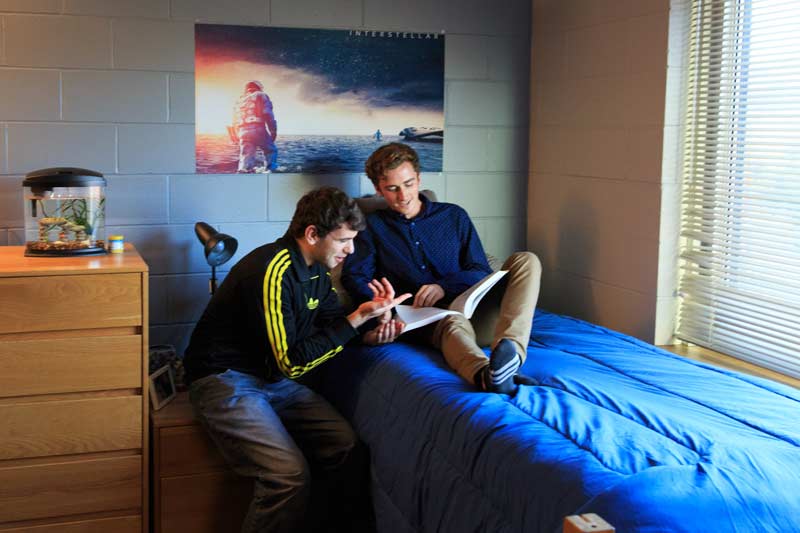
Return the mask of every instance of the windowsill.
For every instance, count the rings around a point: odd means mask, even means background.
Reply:
[[[661,345],[659,347],[677,354],[706,363],[777,381],[794,387],[800,389],[800,380],[760,366],[702,347],[694,345],[682,344],[674,345]]]

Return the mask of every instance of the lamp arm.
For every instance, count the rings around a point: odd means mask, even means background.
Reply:
[[[211,277],[209,280],[209,287],[210,295],[212,295],[213,296],[216,290],[217,286],[217,279],[215,273],[216,267],[212,265],[211,268]]]

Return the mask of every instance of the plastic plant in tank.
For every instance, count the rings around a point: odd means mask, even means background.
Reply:
[[[43,200],[37,198],[36,203],[44,217],[39,220],[39,240],[44,243],[48,242],[48,235],[50,231],[59,230],[59,240],[64,241],[68,231],[74,233],[76,242],[81,242],[94,237],[95,229],[103,216],[105,198],[100,198],[96,208],[92,209],[86,198],[63,200],[56,209],[59,215],[53,216],[48,213]]]

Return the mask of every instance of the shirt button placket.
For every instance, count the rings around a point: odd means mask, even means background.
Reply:
[[[419,261],[419,267],[421,271],[426,271],[426,266],[424,263],[424,257],[419,248],[420,242],[415,234],[415,223],[410,221],[409,226],[409,235],[411,239],[414,243],[417,248],[417,258]]]

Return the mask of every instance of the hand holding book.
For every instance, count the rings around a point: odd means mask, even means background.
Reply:
[[[500,270],[485,277],[453,300],[448,309],[444,309],[433,307],[417,307],[406,305],[398,305],[396,309],[398,318],[406,324],[403,333],[440,320],[446,316],[453,314],[463,314],[467,318],[471,318],[479,302],[508,271]]]
[[[444,288],[437,284],[428,284],[420,287],[416,294],[414,295],[414,299],[412,305],[417,308],[424,307],[432,307],[445,296]]]

